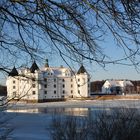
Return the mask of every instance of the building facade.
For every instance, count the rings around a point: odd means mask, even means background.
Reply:
[[[46,63],[45,67],[41,69],[37,66],[36,62],[34,62],[29,70],[29,68],[28,68],[17,71],[15,67],[13,68],[8,77],[6,82],[7,88],[7,95],[10,100],[21,100],[30,101],[41,102],[51,100],[59,100],[69,98],[76,98],[89,97],[90,87],[90,77],[83,65],[80,68],[77,73],[75,73],[71,70],[62,66],[60,67],[49,67],[48,62]]]

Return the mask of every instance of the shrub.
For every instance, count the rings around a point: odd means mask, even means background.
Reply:
[[[106,110],[102,111],[94,112],[94,114],[86,117],[63,116],[59,117],[53,117],[51,125],[51,137],[55,140],[139,140],[140,138],[140,119],[139,121],[140,115],[137,109],[118,108],[120,109],[113,109],[110,111]]]

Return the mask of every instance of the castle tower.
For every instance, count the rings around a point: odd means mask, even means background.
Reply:
[[[90,88],[89,84],[90,86],[89,75],[86,70],[84,66],[82,64],[78,71],[76,75],[76,83],[75,87],[76,91],[75,89],[76,93],[77,91],[76,96],[79,97],[89,97]]]

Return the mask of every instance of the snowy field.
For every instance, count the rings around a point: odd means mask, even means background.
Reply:
[[[88,116],[89,113],[94,113],[95,110],[102,110],[107,109],[105,110],[110,110],[114,108],[118,108],[118,109],[122,107],[127,108],[132,108],[130,109],[136,108],[140,111],[140,101],[138,100],[107,100],[103,101],[93,100],[89,100],[85,101],[77,101],[57,102],[39,103],[29,104],[25,104],[21,103],[15,104],[11,104],[7,111],[4,112],[5,116],[11,118],[7,121],[6,125],[10,126],[13,130],[9,135],[7,140],[9,139],[16,140],[51,140],[49,133],[50,129],[49,130],[49,125],[51,121],[53,115],[63,115],[84,116]]]

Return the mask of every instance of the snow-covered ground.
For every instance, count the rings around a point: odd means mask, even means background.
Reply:
[[[14,129],[10,135],[11,139],[16,140],[51,140],[49,133],[49,124],[51,121],[52,115],[69,115],[80,116],[84,116],[88,115],[90,111],[97,110],[109,109],[116,108],[124,107],[127,108],[135,108],[140,109],[140,101],[138,100],[108,100],[102,101],[96,100],[78,101],[74,100],[76,101],[58,102],[39,103],[29,104],[20,103],[16,104],[11,104],[6,113],[7,115],[11,117],[12,118],[8,121],[8,125],[12,126]]]

